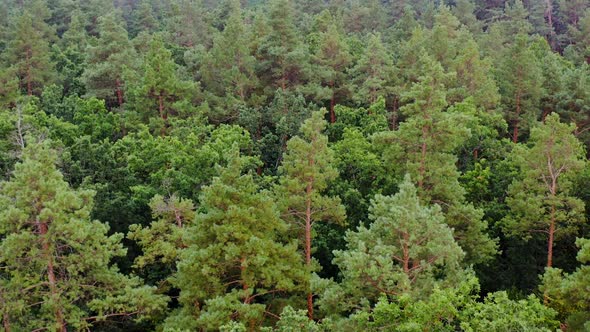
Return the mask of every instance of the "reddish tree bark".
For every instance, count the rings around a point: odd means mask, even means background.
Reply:
[[[45,222],[37,222],[38,230],[41,237],[42,245],[42,250],[45,257],[47,261],[47,274],[49,285],[50,291],[53,298],[58,298],[57,283],[57,279],[55,275],[53,256],[51,252],[49,240],[47,238],[48,228],[48,224]],[[67,332],[66,327],[66,323],[61,309],[58,305],[54,310],[55,319],[59,326],[58,331],[61,332]]]

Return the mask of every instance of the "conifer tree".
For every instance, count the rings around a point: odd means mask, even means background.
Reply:
[[[319,87],[317,92],[322,100],[330,100],[329,115],[330,119],[330,123],[334,123],[336,120],[334,109],[337,99],[348,94],[348,88],[346,85],[347,76],[346,72],[352,61],[351,57],[348,51],[348,47],[343,38],[335,23],[332,23],[325,32],[321,33],[319,39],[319,46],[317,51],[313,58],[316,64],[316,71],[314,71],[314,77]],[[327,90],[323,93],[323,89]]]
[[[154,313],[162,309],[166,301],[165,297],[153,294],[153,288],[142,286],[139,279],[122,275],[111,263],[112,258],[125,255],[126,250],[121,245],[121,234],[107,235],[108,225],[90,219],[90,212],[92,208],[93,192],[85,190],[74,190],[63,180],[63,176],[56,168],[56,153],[44,143],[29,146],[24,150],[22,162],[16,165],[12,178],[2,183],[0,194],[0,250],[0,296],[3,303],[3,324],[14,330],[52,330],[64,332],[69,329],[80,330],[88,329],[96,323],[108,318],[139,316]]]
[[[469,115],[456,111],[455,107],[445,110],[447,105],[445,84],[452,75],[445,74],[440,63],[425,54],[421,54],[420,61],[423,74],[407,93],[403,95],[404,101],[409,102],[399,110],[406,118],[397,131],[381,133],[375,136],[376,143],[383,144],[385,162],[399,174],[409,173],[418,188],[419,197],[426,203],[436,203],[442,206],[448,224],[455,229],[455,235],[462,248],[467,254],[466,261],[472,263],[486,261],[495,251],[495,244],[486,234],[486,223],[482,221],[482,211],[465,202],[465,192],[458,181],[460,175],[456,166],[457,157],[453,154],[454,150],[465,142],[471,136],[467,125]]]
[[[399,192],[393,196],[376,195],[371,204],[370,217],[373,221],[368,228],[361,226],[355,231],[349,231],[346,236],[347,249],[335,251],[335,262],[342,270],[344,291],[349,293],[349,299],[344,301],[349,303],[360,302],[362,297],[375,302],[381,294],[397,298],[403,294],[418,298],[426,296],[433,290],[434,285],[449,285],[457,281],[461,270],[459,266],[464,254],[454,239],[452,229],[445,224],[444,216],[440,207],[436,205],[429,207],[421,204],[417,191],[408,174],[401,184]]]
[[[392,78],[393,63],[391,58],[382,42],[380,34],[372,34],[369,38],[369,40],[363,55],[354,68],[353,71],[355,86],[355,99],[360,102],[364,103],[373,104],[379,96],[385,97],[388,93],[389,88],[389,83]]]
[[[514,148],[512,155],[515,164],[520,168],[521,177],[512,183],[507,201],[512,213],[504,221],[505,230],[510,234],[521,236],[526,239],[530,239],[532,235],[543,234],[547,235],[547,267],[553,267],[553,249],[556,239],[568,234],[575,233],[580,223],[584,221],[584,203],[572,195],[572,177],[585,166],[584,150],[582,145],[573,134],[575,126],[560,123],[558,114],[551,114],[545,120],[545,124],[531,130],[530,147],[519,145]]]
[[[185,100],[190,101],[193,96],[190,92],[196,92],[196,86],[191,82],[180,80],[177,74],[177,66],[172,58],[171,52],[166,49],[160,36],[154,36],[149,45],[149,49],[143,61],[142,71],[142,76],[132,92],[132,97],[130,101],[130,108],[138,112],[143,114],[145,118],[149,119],[153,113],[157,112],[162,123],[161,133],[165,133],[165,129],[169,124],[168,117],[171,115],[178,115],[177,102]]]
[[[259,76],[263,81],[265,86],[273,88],[271,91],[267,91],[267,95],[274,94],[274,89],[279,88],[284,92],[291,89],[299,84],[306,75],[306,64],[308,56],[308,51],[304,46],[298,33],[294,23],[294,16],[292,0],[273,0],[269,5],[268,23],[270,30],[261,42],[257,51],[257,56],[260,62],[258,70]]]
[[[5,63],[12,67],[19,80],[19,84],[22,91],[28,95],[39,95],[46,84],[51,83],[54,79],[54,65],[50,57],[50,51],[47,36],[46,25],[35,24],[34,17],[29,11],[25,10],[21,15],[16,18],[11,35],[11,41],[8,45],[8,50],[3,56]]]
[[[231,112],[227,117],[232,118],[239,117],[238,111],[241,107],[250,103],[250,98],[258,84],[258,80],[255,73],[255,59],[249,47],[251,34],[243,20],[239,0],[231,2],[231,10],[223,32],[214,38],[212,47],[202,62],[201,71],[206,88],[216,96],[215,103],[219,108],[218,113],[225,112]]]
[[[131,37],[137,36],[140,32],[153,33],[159,29],[159,23],[155,17],[154,18],[153,8],[150,2],[146,0],[142,0],[144,1],[140,1],[136,8],[132,11],[132,15],[128,30],[130,33]]]
[[[537,119],[538,105],[541,93],[542,79],[538,60],[529,47],[528,42],[528,36],[520,34],[516,35],[514,44],[504,50],[501,61],[497,66],[497,78],[500,91],[502,97],[501,102],[507,122],[511,124],[512,130],[512,139],[514,143],[518,142],[520,129],[528,127],[530,123]]]
[[[201,199],[201,212],[197,216],[193,227],[189,228],[188,246],[181,255],[177,274],[174,278],[174,283],[180,290],[180,303],[184,306],[178,313],[167,320],[166,326],[172,327],[213,330],[233,320],[242,322],[254,330],[261,325],[266,315],[273,312],[271,306],[273,299],[296,290],[305,275],[301,258],[297,253],[297,245],[295,241],[288,243],[282,242],[288,229],[287,224],[281,219],[274,203],[267,193],[259,191],[252,174],[242,175],[245,157],[240,157],[236,144],[230,153],[228,166],[220,171],[211,184],[203,189]]]
[[[160,195],[155,195],[150,202],[150,206],[154,220],[148,227],[143,227],[138,224],[130,225],[128,238],[137,241],[142,248],[143,254],[135,258],[135,266],[139,268],[143,268],[152,264],[159,262],[172,266],[177,262],[181,250],[186,247],[186,229],[194,224],[195,210],[194,206],[191,200],[187,199],[181,199],[173,195],[167,198]]]
[[[317,222],[331,221],[337,223],[342,223],[345,217],[344,209],[338,197],[330,197],[322,194],[327,188],[330,181],[334,180],[338,174],[333,162],[334,158],[332,150],[328,146],[328,138],[322,134],[327,122],[323,119],[325,110],[312,113],[311,117],[304,122],[300,129],[301,135],[291,138],[287,143],[287,150],[284,155],[283,162],[279,170],[281,175],[280,182],[275,189],[278,205],[283,217],[289,222],[292,230],[298,237],[304,254],[306,266],[309,274],[316,268],[313,266],[312,255],[313,225]],[[309,291],[307,297],[308,318],[313,319],[313,294]]]
[[[571,273],[564,273],[563,269],[555,268],[546,269],[542,279],[543,282],[540,288],[545,294],[549,306],[554,307],[563,313],[564,311],[568,316],[567,324],[568,329],[577,330],[587,330],[590,326],[590,280],[588,277],[590,273],[590,239],[578,238],[575,245],[579,248],[577,259],[581,266]]]
[[[206,10],[203,4],[203,0],[181,0],[171,3],[171,11],[170,15],[166,21],[167,30],[173,43],[182,47],[188,48],[192,48],[198,45],[209,45],[211,37],[209,22]]]
[[[114,12],[104,16],[99,19],[99,37],[96,45],[88,48],[87,53],[87,67],[82,77],[87,89],[87,94],[106,100],[108,106],[121,106],[125,101],[126,82],[124,80],[124,73],[127,69],[131,69],[135,68],[136,54],[129,41],[127,32]]]

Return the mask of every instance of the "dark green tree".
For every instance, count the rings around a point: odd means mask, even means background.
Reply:
[[[126,70],[130,70],[136,68],[136,54],[129,41],[127,33],[120,20],[114,12],[100,18],[98,30],[99,37],[95,45],[87,49],[87,66],[82,76],[82,79],[86,86],[88,95],[97,97],[106,100],[108,106],[121,106],[125,101],[126,82],[124,80],[124,74]]]
[[[572,134],[575,126],[560,123],[558,114],[552,114],[545,119],[545,123],[531,131],[530,146],[519,145],[514,148],[512,155],[515,165],[520,168],[520,178],[514,181],[509,190],[509,196],[506,201],[512,212],[505,220],[505,229],[508,233],[530,239],[533,235],[544,234],[547,238],[547,267],[553,267],[553,249],[556,238],[569,234],[575,233],[581,222],[585,221],[583,213],[585,203],[571,194],[572,186],[572,176],[585,167],[585,158],[582,143]]]

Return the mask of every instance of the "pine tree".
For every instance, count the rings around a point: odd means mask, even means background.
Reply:
[[[542,233],[547,234],[547,267],[552,267],[553,261],[553,249],[556,238],[576,231],[580,223],[584,221],[584,203],[571,194],[572,186],[572,177],[585,166],[585,162],[583,146],[572,133],[575,126],[560,123],[558,114],[551,114],[545,120],[545,124],[531,130],[530,147],[517,144],[512,153],[513,161],[520,169],[521,177],[513,182],[509,190],[509,196],[506,201],[512,212],[504,221],[504,225],[506,232],[529,239],[535,234]]]
[[[257,51],[257,57],[260,65],[258,69],[259,76],[266,87],[272,88],[272,90],[267,91],[267,95],[273,95],[275,89],[279,88],[283,91],[290,90],[299,84],[306,75],[306,64],[308,60],[308,52],[302,42],[294,23],[294,12],[291,0],[274,0],[269,4],[268,23],[270,30],[261,42]]]
[[[410,295],[414,298],[422,298],[428,295],[436,285],[450,285],[458,280],[461,270],[459,266],[464,254],[453,238],[453,231],[445,222],[441,208],[437,205],[431,207],[423,205],[417,195],[417,191],[408,174],[401,184],[399,192],[393,196],[376,195],[371,204],[369,218],[373,221],[368,228],[361,226],[355,231],[349,231],[346,236],[347,249],[335,251],[335,262],[341,268],[343,279],[342,285],[346,292],[350,292],[346,302],[353,303],[365,298],[371,301],[376,301],[382,293],[395,298],[405,295]]]
[[[139,279],[122,275],[111,263],[112,258],[125,255],[126,250],[121,245],[121,234],[107,235],[108,225],[90,219],[90,212],[92,208],[93,192],[85,190],[74,190],[63,180],[63,176],[56,168],[56,154],[46,143],[28,146],[24,151],[22,162],[16,165],[12,178],[2,183],[0,194],[1,213],[0,218],[0,266],[4,272],[0,274],[0,296],[3,303],[3,324],[15,330],[28,330],[45,329],[65,332],[69,329],[84,330],[105,319],[121,316],[140,316],[157,312],[165,305],[166,298],[155,294],[151,287],[142,286]]]
[[[349,90],[346,84],[347,77],[346,72],[352,61],[351,57],[348,51],[348,47],[336,24],[332,23],[325,32],[321,33],[319,37],[319,46],[317,51],[313,58],[316,65],[313,79],[318,86],[318,92],[321,100],[330,100],[330,106],[329,111],[330,123],[334,123],[336,120],[334,109],[338,98],[344,97],[348,94]],[[325,88],[326,92],[322,93]]]
[[[369,36],[369,40],[363,55],[353,69],[355,97],[356,100],[365,104],[373,104],[379,96],[386,96],[390,88],[389,83],[392,78],[393,63],[391,58],[382,42],[380,34],[373,34]]]
[[[251,35],[249,29],[243,21],[239,1],[232,1],[230,14],[223,32],[214,38],[212,47],[203,60],[201,70],[205,87],[217,97],[214,104],[220,109],[217,113],[229,112],[228,118],[239,118],[239,109],[251,102],[250,98],[258,84],[258,80],[255,73],[255,59],[249,47]]]
[[[47,36],[46,25],[36,24],[34,20],[35,16],[25,10],[21,15],[16,17],[11,36],[11,41],[8,45],[7,52],[3,55],[5,63],[12,67],[19,80],[19,84],[22,91],[28,95],[40,95],[42,88],[54,80],[54,65],[51,60],[48,41],[46,40]]]
[[[327,122],[322,119],[326,110],[314,112],[304,123],[301,127],[301,137],[296,136],[287,141],[287,150],[284,156],[282,165],[279,169],[280,176],[280,182],[275,191],[280,211],[285,219],[290,223],[292,231],[297,234],[304,252],[305,262],[309,274],[313,271],[312,250],[313,225],[317,222],[332,221],[340,224],[345,220],[344,209],[338,197],[329,197],[323,194],[329,183],[337,177],[337,171],[333,165],[333,153],[329,147],[327,137],[322,134]],[[313,295],[310,290],[307,295],[308,317],[313,320]]]
[[[399,174],[409,173],[418,188],[419,197],[426,203],[436,203],[442,206],[448,224],[455,229],[456,238],[467,255],[466,260],[472,263],[485,261],[495,253],[495,244],[486,234],[486,223],[482,221],[482,211],[465,202],[465,192],[459,183],[459,173],[456,166],[457,158],[453,153],[455,149],[465,143],[471,134],[466,125],[469,121],[469,115],[463,114],[455,107],[445,110],[447,105],[445,84],[452,76],[443,72],[442,65],[427,55],[423,53],[420,57],[422,75],[409,91],[403,95],[403,99],[407,104],[400,108],[400,113],[407,118],[400,124],[398,131],[378,133],[375,137],[376,143],[383,146],[385,162]]]
[[[562,313],[566,313],[568,316],[567,325],[568,329],[577,330],[587,330],[590,326],[590,281],[588,277],[590,273],[590,239],[578,238],[575,245],[580,248],[577,255],[577,261],[582,264],[574,271],[570,273],[566,273],[562,270],[557,268],[547,268],[542,278],[543,283],[540,288],[545,294],[549,306],[557,309]]]
[[[297,245],[294,241],[287,244],[280,240],[286,238],[287,224],[281,219],[274,203],[267,192],[260,192],[251,173],[242,175],[244,157],[240,157],[235,144],[230,154],[228,166],[220,171],[211,184],[203,189],[201,197],[201,208],[194,224],[188,231],[190,235],[186,248],[181,255],[174,283],[180,290],[180,302],[183,306],[177,315],[168,319],[166,326],[173,327],[214,330],[233,320],[244,323],[254,330],[261,325],[265,316],[272,312],[272,299],[296,290],[303,279],[304,271],[301,258],[297,253]]]
[[[149,119],[155,110],[159,116],[161,123],[161,133],[164,134],[169,124],[168,116],[178,114],[178,104],[174,104],[181,101],[190,101],[196,91],[196,86],[191,82],[180,80],[177,74],[177,66],[172,58],[171,52],[166,49],[160,36],[154,36],[149,45],[149,49],[143,61],[142,71],[141,69],[142,76],[138,81],[136,86],[131,89],[130,108],[143,115],[144,118]]]
[[[131,12],[132,15],[128,30],[131,37],[137,36],[140,32],[153,33],[159,29],[159,23],[154,16],[153,8],[150,2],[146,0],[142,0],[144,1],[140,1],[136,8]]]
[[[211,30],[206,12],[206,10],[203,5],[203,0],[181,0],[171,3],[171,13],[166,22],[167,30],[170,34],[171,42],[182,47],[188,48],[192,48],[198,45],[209,45],[211,36],[209,32]]]
[[[501,104],[504,111],[506,120],[512,125],[512,139],[514,143],[518,142],[520,129],[529,127],[530,123],[537,119],[537,113],[540,96],[541,95],[542,79],[538,59],[528,46],[528,36],[520,34],[515,36],[515,42],[503,51],[501,62],[497,66],[497,78],[501,96]]]
[[[130,225],[128,238],[137,241],[142,249],[142,255],[135,258],[135,266],[139,268],[144,268],[154,263],[159,262],[172,266],[176,264],[181,250],[186,247],[186,229],[190,227],[194,224],[195,212],[195,208],[191,200],[187,199],[181,199],[173,195],[167,198],[160,195],[155,195],[149,203],[154,221],[147,227],[143,227],[138,224]]]
[[[121,106],[125,101],[125,93],[126,85],[124,79],[124,71],[135,68],[135,61],[136,57],[135,52],[129,41],[127,33],[114,12],[104,16],[99,19],[99,37],[96,45],[88,48],[87,53],[87,67],[82,77],[87,89],[88,94],[106,100],[108,106]]]

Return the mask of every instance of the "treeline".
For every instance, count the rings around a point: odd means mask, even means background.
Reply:
[[[7,0],[0,2],[0,292],[0,331],[521,331],[590,330],[590,227],[590,163],[590,4],[587,0],[505,1],[271,0],[267,1],[211,0]]]

